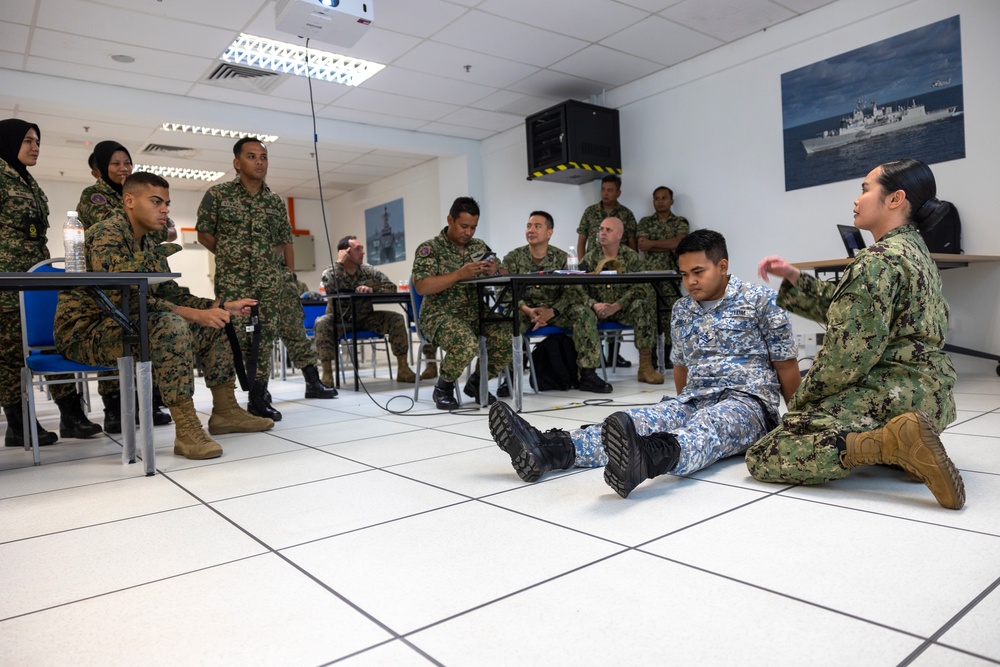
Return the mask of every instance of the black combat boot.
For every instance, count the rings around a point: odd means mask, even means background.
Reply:
[[[439,377],[433,392],[433,398],[436,408],[442,410],[451,410],[459,408],[459,404],[456,399],[455,394],[455,383],[445,381]]]
[[[559,470],[571,468],[575,461],[575,448],[568,432],[557,429],[552,429],[543,433],[526,422],[507,403],[496,403],[490,408],[489,425],[491,433],[498,446],[510,456],[512,465],[521,479],[526,482],[534,482],[545,473],[552,470]]]
[[[74,394],[55,400],[60,412],[60,425],[59,436],[65,438],[88,438],[101,432],[101,426],[90,422],[82,408],[82,397],[78,392]]]
[[[273,421],[277,422],[282,419],[282,414],[271,406],[267,387],[267,380],[255,379],[252,384],[249,393],[247,412],[255,416],[269,418]]]
[[[5,446],[10,447],[24,447],[25,443],[24,437],[22,404],[19,402],[14,405],[3,408],[7,421],[7,427],[5,435]],[[43,429],[36,421],[36,427],[38,436],[39,446],[45,446],[54,444],[58,440],[58,436],[53,432],[49,432]]]
[[[336,398],[338,393],[336,389],[325,385],[320,381],[319,372],[313,363],[302,368],[303,375],[306,384],[305,399],[329,399]]]
[[[159,388],[154,384],[152,398],[152,420],[155,427],[172,423],[172,418],[168,412],[165,412],[166,406],[163,402]],[[137,410],[137,421],[138,419],[138,408]]]
[[[481,377],[479,371],[475,371],[463,387],[463,393],[471,398],[476,402],[481,404],[479,387]],[[497,398],[492,393],[488,393],[488,405],[491,405],[497,402]]]
[[[611,385],[598,376],[593,368],[580,368],[579,390],[594,393],[610,393],[614,390]]]
[[[104,422],[103,429],[105,433],[112,434],[120,434],[122,430],[121,419],[121,413],[120,392],[116,392],[106,395],[102,395],[102,400],[104,404]]]
[[[668,433],[658,433],[647,436],[638,435],[631,417],[626,412],[617,412],[607,417],[602,426],[602,440],[608,459],[603,478],[621,497],[626,498],[633,489],[643,481],[667,473],[674,468],[678,461],[680,453],[680,447],[675,437]]]

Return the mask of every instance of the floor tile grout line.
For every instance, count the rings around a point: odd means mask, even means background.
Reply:
[[[960,610],[929,637],[924,640],[923,644],[916,649],[896,667],[904,667],[910,664],[933,644],[964,617],[974,608],[995,590],[1000,586],[1000,578],[995,580]]]

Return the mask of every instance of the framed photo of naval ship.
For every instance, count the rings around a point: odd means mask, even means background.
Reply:
[[[957,15],[785,73],[781,77],[785,176],[786,191],[839,181],[863,178],[874,164],[910,156],[931,164],[965,157],[965,141],[960,19]]]
[[[392,263],[406,260],[404,213],[403,199],[400,198],[365,210],[365,243],[367,247],[366,261],[373,266]]]

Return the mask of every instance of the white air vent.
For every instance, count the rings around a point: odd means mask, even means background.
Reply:
[[[140,152],[144,154],[162,156],[167,156],[181,158],[192,158],[198,153],[197,149],[186,147],[171,146],[151,143],[145,146]]]
[[[205,78],[206,82],[237,90],[248,92],[269,93],[282,81],[285,75],[277,72],[270,72],[259,69],[240,66],[227,63],[221,63]]]

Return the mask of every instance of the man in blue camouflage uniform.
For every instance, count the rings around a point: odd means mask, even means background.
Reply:
[[[665,378],[652,366],[652,349],[656,341],[656,301],[654,291],[649,284],[631,284],[616,284],[588,285],[585,290],[588,305],[596,314],[599,322],[612,321],[634,327],[635,344],[639,351],[640,361],[637,378],[641,383],[662,384]],[[618,273],[635,273],[645,271],[646,267],[637,252],[621,243],[623,228],[622,222],[616,218],[610,217],[601,222],[599,235],[600,245],[588,252],[581,260],[580,267],[592,272],[598,271],[607,266],[617,266]]]
[[[699,230],[686,237],[678,247],[680,270],[689,295],[678,301],[673,310],[673,368],[677,398],[666,397],[655,406],[614,413],[600,426],[564,431],[538,432],[508,408],[499,404],[490,410],[490,430],[499,446],[511,456],[512,465],[524,481],[534,481],[548,470],[605,466],[604,480],[624,498],[643,480],[667,473],[685,475],[708,466],[721,458],[741,453],[776,423],[781,399],[789,400],[799,384],[795,342],[787,314],[776,306],[774,290],[744,282],[727,274],[728,260],[724,237],[710,230]]]
[[[576,350],[580,390],[597,393],[611,393],[612,386],[597,376],[595,369],[601,364],[596,315],[587,304],[587,297],[580,286],[567,285],[527,286],[518,307],[523,315],[521,332],[550,325],[572,330],[571,336]],[[527,245],[514,249],[503,258],[503,265],[508,272],[520,274],[567,269],[567,253],[549,243],[554,230],[554,219],[546,211],[533,211],[529,217],[526,228]]]
[[[684,217],[674,214],[671,210],[673,203],[673,191],[664,185],[655,189],[653,193],[654,214],[641,218],[638,223],[638,249],[642,254],[647,270],[678,271],[676,249],[678,244],[690,230],[688,220]],[[671,308],[680,295],[677,285],[672,281],[663,281],[660,285],[663,302]],[[662,325],[661,330],[666,337],[667,345],[665,351],[664,367],[670,368],[670,314],[662,314],[661,319]],[[654,366],[656,361],[654,347]]]
[[[351,307],[345,300],[343,307],[338,307],[339,301],[331,298],[327,303],[326,314],[316,319],[314,325],[317,354],[323,370],[322,382],[328,385],[333,384],[332,361],[337,353],[337,343],[343,333],[341,319],[345,319],[344,324],[356,330],[367,330],[388,336],[393,354],[397,361],[396,381],[412,384],[417,379],[408,363],[410,335],[403,313],[375,310],[372,303],[362,300],[355,304],[357,323],[350,323]],[[397,291],[396,285],[383,273],[372,266],[364,263],[365,247],[355,236],[346,236],[339,241],[337,247],[341,259],[333,266],[324,271],[320,282],[327,295],[332,295],[336,290],[363,293],[393,293]]]
[[[458,197],[451,206],[445,227],[438,236],[419,245],[416,251],[412,271],[415,290],[424,297],[420,314],[420,328],[430,343],[445,350],[445,357],[440,366],[440,376],[433,395],[437,409],[451,410],[458,407],[454,383],[479,352],[478,331],[478,297],[476,287],[459,281],[499,272],[495,255],[484,242],[473,237],[478,226],[480,211],[477,202],[469,197]],[[505,324],[493,322],[485,327],[488,358],[487,377],[494,377],[511,362],[510,328]],[[481,369],[477,367],[462,391],[481,405],[479,383]],[[497,399],[491,393],[486,399],[493,404]]]
[[[331,399],[337,396],[336,390],[321,383],[310,341],[305,337],[304,316],[296,285],[292,231],[284,201],[267,187],[268,150],[258,138],[246,137],[235,142],[233,164],[238,176],[233,181],[213,186],[206,192],[198,209],[196,228],[199,242],[216,256],[215,297],[232,300],[249,293],[260,301],[261,334],[256,378],[251,378],[248,408],[249,413],[279,421],[283,415],[272,407],[267,385],[270,368],[270,348],[280,334],[295,365],[302,369],[306,385],[305,398]],[[237,329],[244,358],[250,358],[253,332],[246,332],[248,320],[239,320]]]
[[[769,274],[784,278],[777,298],[780,306],[827,326],[823,345],[780,425],[747,451],[746,463],[752,475],[761,481],[812,485],[846,477],[854,467],[878,464],[896,465],[926,484],[942,507],[959,510],[965,502],[964,482],[937,435],[956,417],[953,389],[957,376],[943,348],[948,326],[948,306],[942,294],[939,272],[918,230],[932,228],[951,208],[936,198],[936,184],[931,170],[921,161],[906,159],[882,164],[869,173],[854,204],[855,227],[870,231],[877,242],[854,257],[838,284],[818,280],[775,256],[761,260],[758,271],[763,279]]]
[[[621,191],[621,178],[616,175],[608,175],[601,179],[601,201],[586,208],[577,229],[578,235],[577,256],[582,257],[588,252],[598,247],[599,243],[599,230],[600,224],[605,218],[612,217],[619,219],[624,227],[623,244],[636,251],[637,223],[632,211],[619,202]]]

